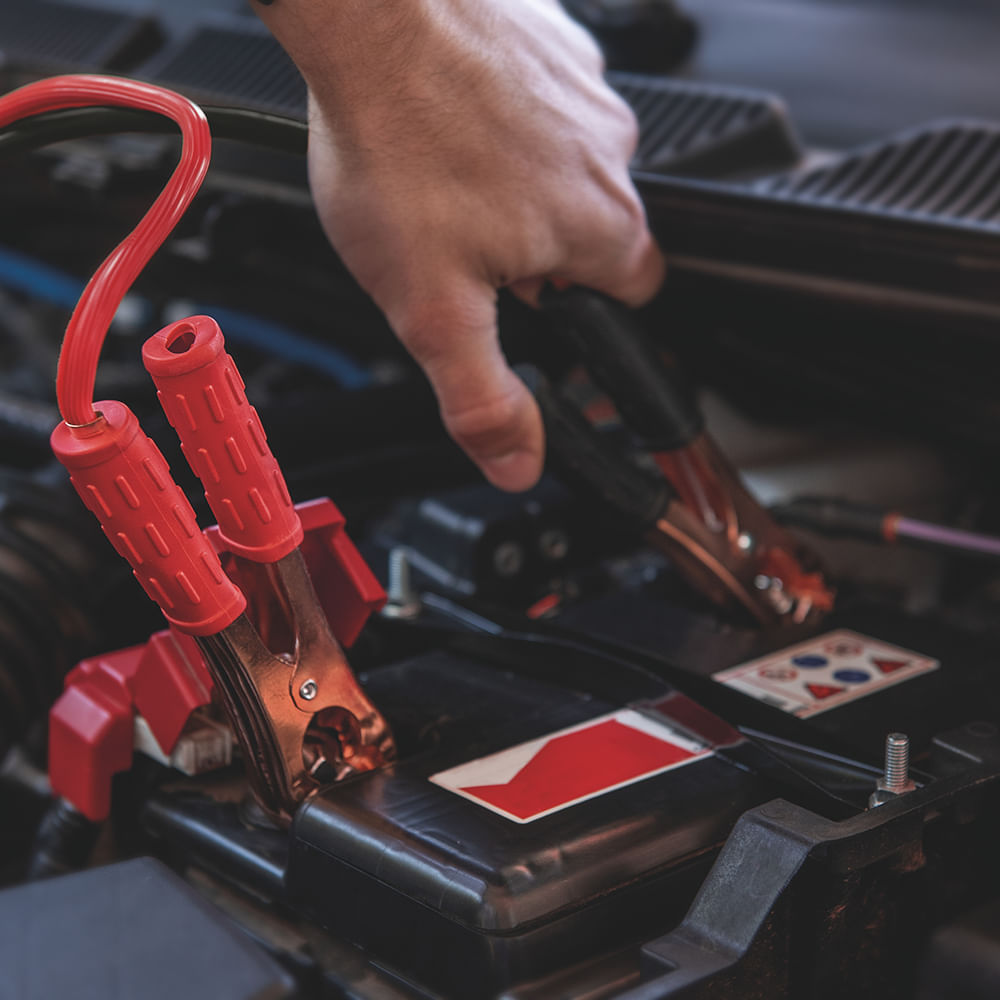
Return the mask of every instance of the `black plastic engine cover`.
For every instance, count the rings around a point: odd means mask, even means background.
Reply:
[[[436,653],[377,674],[378,700],[390,717],[399,715],[390,701],[453,702],[452,730],[435,750],[410,756],[393,766],[333,788],[301,809],[293,827],[286,883],[291,901],[409,977],[433,988],[464,996],[494,995],[497,990],[654,933],[679,921],[738,815],[767,796],[763,781],[712,755],[526,823],[512,821],[431,782],[432,774],[615,710],[622,706],[484,666],[447,653]],[[446,720],[450,705],[437,705]]]
[[[276,1000],[299,995],[292,980],[251,938],[161,863],[151,858],[142,858],[16,887],[0,894],[0,997],[22,1000],[104,1000],[108,998],[142,997],[154,1000]]]
[[[1000,711],[1000,679],[995,668],[997,651],[995,639],[976,637],[932,618],[909,616],[889,607],[847,602],[818,626],[754,630],[720,626],[715,620],[672,604],[650,591],[618,591],[570,609],[558,619],[561,626],[589,640],[609,640],[647,653],[662,663],[663,676],[733,725],[775,734],[807,745],[824,747],[880,766],[886,733],[899,730],[910,737],[915,757],[926,748],[933,735],[978,719],[995,719]],[[940,668],[802,720],[714,681],[713,674],[841,628],[893,644],[938,661]]]

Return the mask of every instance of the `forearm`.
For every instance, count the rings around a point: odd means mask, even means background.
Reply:
[[[425,17],[424,0],[278,0],[270,5],[255,4],[258,15],[295,62],[313,93],[325,101],[334,99],[345,104],[357,98],[357,91],[371,86],[371,75],[377,65],[386,75],[397,71],[418,38]]]

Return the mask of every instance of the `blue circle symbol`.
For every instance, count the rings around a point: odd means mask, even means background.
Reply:
[[[801,655],[793,658],[792,661],[797,667],[808,669],[816,669],[824,667],[828,665],[829,661],[826,657],[819,655]]]
[[[833,675],[835,679],[844,683],[859,684],[871,680],[871,674],[863,670],[851,669],[843,669],[836,671]]]

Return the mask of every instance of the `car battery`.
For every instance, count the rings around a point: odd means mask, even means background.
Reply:
[[[971,635],[932,618],[918,618],[884,606],[846,601],[819,625],[806,628],[740,629],[664,600],[649,588],[611,593],[566,610],[557,620],[560,628],[588,641],[606,641],[641,652],[653,669],[736,726],[742,726],[879,764],[887,733],[906,732],[918,754],[937,733],[978,720],[996,718],[1000,709],[1000,674],[996,673],[997,643],[988,637]]]
[[[327,789],[298,810],[292,829],[285,883],[289,902],[409,981],[446,995],[493,996],[506,988],[652,936],[680,921],[739,814],[776,794],[762,777],[734,763],[718,744],[739,736],[685,699],[673,718],[657,714],[651,706],[674,704],[670,687],[656,684],[649,700],[616,699],[605,692],[616,687],[614,665],[606,664],[601,698],[579,685],[551,683],[452,651],[437,651],[369,674],[365,687],[393,724],[402,749],[397,763]],[[540,652],[567,679],[586,674],[582,656],[554,645]],[[634,687],[625,672],[617,680],[623,693]]]

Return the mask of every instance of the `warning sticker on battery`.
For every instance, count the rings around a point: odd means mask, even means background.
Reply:
[[[624,709],[504,750],[431,776],[430,781],[517,823],[527,823],[604,794],[708,756],[712,751],[666,725],[631,709]]]
[[[847,630],[838,630],[781,651],[714,674],[715,680],[798,717],[807,718],[877,692],[938,668],[939,661],[903,648]]]

